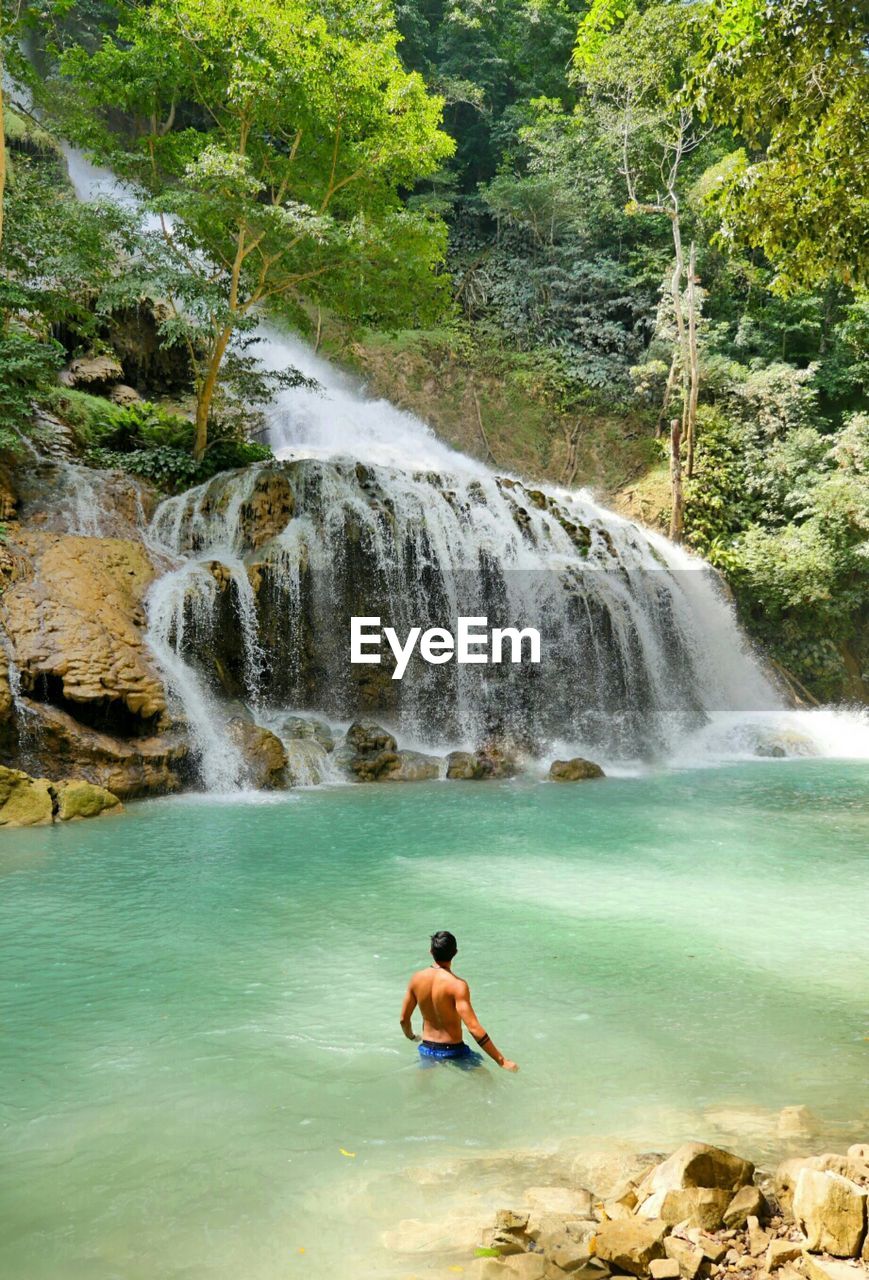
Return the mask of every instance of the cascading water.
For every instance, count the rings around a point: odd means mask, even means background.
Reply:
[[[224,730],[220,699],[228,694],[258,704],[261,720],[279,707],[314,708],[339,719],[375,712],[419,742],[475,744],[498,735],[536,752],[569,743],[610,759],[672,754],[689,740],[723,749],[710,726],[721,726],[727,742],[761,724],[765,733],[784,712],[783,700],[750,650],[710,569],[683,550],[600,507],[588,494],[528,486],[448,449],[420,419],[366,393],[299,341],[263,321],[257,333],[259,358],[266,369],[296,368],[319,385],[281,391],[270,412],[269,439],[278,462],[224,475],[159,507],[149,536],[178,566],[158,581],[148,598],[149,637],[198,744],[204,783],[215,790],[242,784],[242,762]],[[487,616],[491,625],[541,628],[545,652],[540,667],[426,667],[416,661],[402,681],[390,681],[390,666],[353,668],[348,664],[349,617],[376,614],[403,635],[411,626],[454,626],[457,616]],[[130,191],[71,151],[69,171],[81,198],[117,194],[128,204]],[[857,722],[862,750],[869,733]]]

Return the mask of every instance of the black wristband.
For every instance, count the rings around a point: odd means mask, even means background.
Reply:
[[[474,1037],[478,1045],[482,1047],[488,1042],[490,1038],[488,1034],[484,1032],[481,1037]]]

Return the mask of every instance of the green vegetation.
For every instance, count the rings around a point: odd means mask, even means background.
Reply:
[[[262,375],[247,341],[258,309],[267,306],[364,371],[375,388],[430,418],[449,440],[501,465],[572,483],[594,483],[631,513],[669,528],[725,571],[747,623],[783,665],[819,696],[866,695],[869,477],[867,473],[867,179],[860,146],[869,113],[862,5],[837,0],[397,0],[395,5],[294,0],[156,0],[148,5],[65,1],[24,10],[3,27],[4,58],[37,95],[43,126],[7,100],[0,349],[1,445],[15,448],[36,401],[72,420],[94,465],[121,465],[170,489],[247,459],[268,396],[299,374]],[[118,329],[145,308],[151,317],[152,364],[133,379],[148,403],[88,410],[55,385],[62,360],[112,349]],[[51,134],[66,133],[129,180],[161,220],[150,231],[118,205],[80,207],[70,194]],[[19,52],[22,23],[27,23],[36,73]]]

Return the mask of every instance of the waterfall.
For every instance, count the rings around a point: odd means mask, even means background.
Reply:
[[[441,747],[503,737],[538,755],[568,746],[610,760],[684,757],[687,742],[726,756],[735,726],[767,732],[785,713],[782,700],[737,625],[732,607],[710,567],[683,549],[600,506],[589,493],[526,484],[449,449],[420,418],[374,397],[297,339],[264,320],[257,329],[259,359],[265,369],[298,368],[318,385],[281,391],[269,411],[269,440],[277,461],[226,474],[159,505],[148,536],[176,565],[154,585],[147,601],[150,643],[190,726],[206,787],[219,790],[243,784],[242,762],[224,730],[226,694],[254,703],[263,724],[281,708],[316,710],[342,721],[363,713],[376,715],[416,742]],[[410,626],[454,626],[457,617],[486,615],[492,625],[537,626],[545,639],[541,666],[472,667],[411,665],[404,681],[391,681],[389,666],[350,668],[348,620],[353,613],[379,616],[402,635]],[[70,173],[80,197],[117,196],[129,204],[130,189],[69,151]]]

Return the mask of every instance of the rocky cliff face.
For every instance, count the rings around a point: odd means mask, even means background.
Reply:
[[[187,746],[182,726],[172,723],[161,675],[145,644],[143,596],[160,569],[136,533],[136,513],[148,506],[148,497],[127,476],[101,486],[102,507],[90,513],[110,527],[127,531],[128,537],[83,536],[60,531],[63,525],[75,527],[74,512],[64,512],[61,499],[69,484],[61,466],[30,467],[14,489],[8,477],[4,495],[8,524],[0,569],[3,587],[0,616],[3,631],[0,655],[0,752],[3,760],[53,781],[73,775],[124,797],[175,790],[184,781]]]

